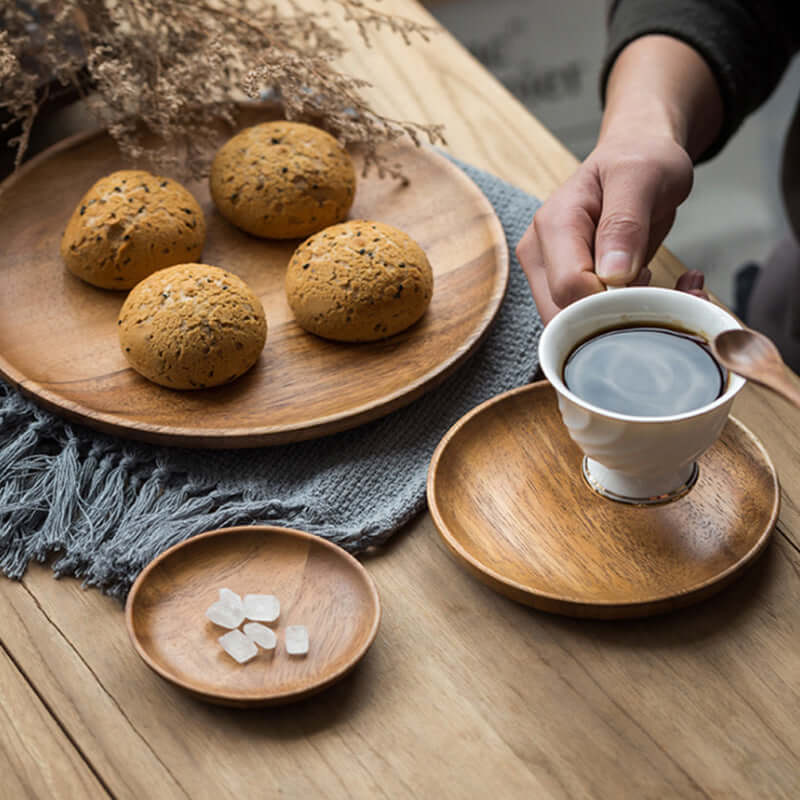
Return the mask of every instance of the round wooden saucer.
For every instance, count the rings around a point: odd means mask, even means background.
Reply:
[[[372,579],[358,561],[332,542],[301,531],[270,526],[250,526],[216,530],[199,535],[168,549],[145,568],[134,584],[126,602],[126,622],[133,644],[145,663],[162,677],[206,701],[229,706],[256,706],[283,703],[304,698],[334,683],[348,673],[364,655],[376,636],[381,614],[378,595]],[[281,614],[273,627],[279,641],[274,655],[263,651],[241,666],[221,648],[216,639],[228,631],[209,622],[204,612],[215,601],[222,586],[239,594],[275,594],[281,603]],[[287,625],[304,624],[309,632],[309,653],[304,657],[292,657],[285,652],[284,633]]]
[[[300,240],[269,240],[252,237],[234,228],[215,210],[206,181],[186,183],[204,210],[208,232],[201,261],[224,268],[244,279],[261,300],[268,319],[268,340],[256,365],[237,381],[222,387],[181,393],[150,383],[130,368],[119,347],[116,320],[126,293],[100,290],[66,272],[58,249],[63,231],[79,199],[99,177],[129,166],[107,134],[91,133],[68,139],[31,160],[0,186],[1,235],[0,265],[0,375],[56,413],[102,431],[157,444],[207,448],[239,448],[283,444],[350,429],[402,407],[429,391],[464,362],[486,336],[504,298],[509,272],[508,248],[502,227],[488,199],[460,168],[433,150],[395,143],[384,151],[391,163],[399,164],[411,182],[406,188],[373,172],[362,176],[363,154],[353,152],[359,182],[350,218],[382,221],[404,230],[424,248],[434,271],[435,288],[430,307],[418,324],[386,340],[354,345],[331,342],[306,333],[295,322],[284,292],[285,269]],[[276,118],[274,107],[244,109],[241,126]]]
[[[757,557],[766,545],[779,513],[779,487],[775,469],[761,442],[743,425],[731,417],[718,441],[699,460],[699,478],[690,493],[664,506],[636,507],[607,500],[591,490],[581,475],[582,452],[569,437],[558,411],[556,393],[544,380],[497,396],[471,411],[451,428],[434,453],[428,477],[428,503],[438,531],[455,557],[485,584],[515,600],[545,611],[580,617],[615,618],[647,616],[688,605],[719,591]]]

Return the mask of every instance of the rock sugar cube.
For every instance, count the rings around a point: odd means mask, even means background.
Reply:
[[[222,627],[234,629],[238,627],[244,619],[244,615],[241,606],[237,609],[220,600],[211,605],[206,611],[206,615],[213,623]]]
[[[286,627],[285,640],[286,652],[291,655],[305,655],[308,653],[309,645],[308,633],[306,627],[302,625],[292,625]]]
[[[242,598],[238,594],[227,588],[219,588],[219,601],[233,609],[241,609],[243,605]]]
[[[278,619],[280,612],[280,604],[278,598],[273,595],[255,594],[247,594],[244,598],[243,604],[245,619],[263,622],[273,622]]]
[[[277,642],[277,637],[273,630],[258,622],[250,622],[245,624],[243,630],[245,635],[253,642],[263,649],[271,651],[275,649]]]
[[[217,639],[224,650],[235,660],[240,664],[245,663],[257,655],[257,647],[246,635],[239,630],[232,630]]]

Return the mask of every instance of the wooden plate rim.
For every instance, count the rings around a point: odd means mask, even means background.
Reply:
[[[134,582],[126,600],[125,617],[128,634],[138,654],[149,668],[166,680],[196,696],[219,702],[241,705],[257,705],[276,704],[308,696],[324,689],[341,679],[362,659],[375,640],[382,616],[380,600],[374,580],[362,564],[353,556],[342,548],[322,537],[294,528],[266,525],[236,526],[211,530],[191,537],[170,547],[146,565]],[[154,661],[136,636],[133,619],[133,608],[136,597],[152,571],[177,551],[198,541],[230,534],[254,532],[277,534],[310,541],[313,546],[321,546],[327,548],[349,563],[365,582],[372,604],[372,623],[365,642],[341,668],[323,680],[302,688],[278,693],[230,693],[223,690],[210,692],[177,677]]]
[[[423,146],[410,151],[421,152],[445,165],[450,174],[484,205],[484,221],[491,233],[497,266],[496,275],[486,312],[476,323],[475,332],[445,360],[411,383],[387,396],[344,411],[299,424],[199,429],[180,426],[164,426],[116,416],[68,399],[21,373],[0,352],[0,375],[25,394],[56,414],[103,432],[160,445],[206,448],[247,448],[283,444],[337,433],[380,418],[409,404],[444,381],[480,346],[490,331],[506,295],[510,274],[509,248],[502,225],[491,203],[477,184],[451,161],[431,147]],[[97,137],[108,135],[104,128],[100,127],[67,137],[33,157],[0,183],[0,197],[45,160]]]
[[[657,595],[645,600],[626,602],[597,602],[531,588],[505,576],[484,564],[461,544],[445,523],[436,499],[436,478],[440,461],[450,442],[470,420],[492,406],[517,395],[542,391],[555,391],[548,380],[540,380],[502,393],[478,405],[453,424],[436,447],[429,466],[426,489],[428,505],[436,530],[452,554],[476,577],[491,588],[515,600],[542,610],[567,616],[613,618],[616,611],[621,618],[649,615],[687,605],[722,588],[740,571],[750,564],[765,548],[775,527],[780,509],[780,487],[776,469],[763,443],[746,425],[732,415],[728,419],[756,446],[768,468],[773,484],[773,501],[769,522],[747,553],[720,573],[680,592]]]

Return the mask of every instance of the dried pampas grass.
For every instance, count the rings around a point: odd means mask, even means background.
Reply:
[[[443,144],[442,126],[400,121],[373,112],[359,93],[368,82],[340,73],[332,63],[347,51],[344,43],[326,23],[326,16],[296,0],[278,3],[249,0],[34,0],[4,4],[0,8],[0,109],[5,108],[16,131],[9,143],[16,149],[16,166],[22,162],[34,122],[52,84],[73,85],[88,94],[89,107],[132,162],[146,159],[157,168],[182,176],[205,176],[212,153],[223,137],[219,122],[235,124],[237,96],[275,98],[288,119],[308,120],[328,130],[344,144],[361,144],[365,155],[365,169],[376,168],[381,175],[403,176],[380,152],[380,145],[403,137]],[[414,37],[426,40],[432,29],[409,20],[381,12],[359,0],[326,0],[332,6],[342,9],[346,20],[356,26],[367,47],[372,32],[386,28],[410,43]]]

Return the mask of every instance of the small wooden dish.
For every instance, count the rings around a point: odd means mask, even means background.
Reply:
[[[301,699],[321,690],[345,676],[364,655],[376,636],[381,614],[378,593],[371,578],[361,564],[341,548],[317,536],[293,529],[268,526],[226,528],[198,535],[167,550],[146,567],[135,582],[126,601],[126,622],[133,645],[146,664],[162,677],[202,699],[217,704],[245,707],[278,704]],[[228,630],[212,624],[205,615],[206,609],[217,600],[220,587],[226,587],[240,594],[256,593],[275,594],[281,603],[281,615],[273,627],[279,640],[273,655],[261,650],[254,659],[240,666],[223,650],[216,640]],[[288,656],[284,644],[284,630],[291,624],[304,624],[309,631],[309,651],[306,657]]]
[[[588,487],[581,474],[582,452],[569,437],[558,411],[556,394],[548,382],[543,381],[502,394],[479,406],[456,423],[437,447],[429,469],[427,495],[434,523],[451,553],[477,578],[508,597],[541,610],[579,617],[624,618],[647,616],[692,604],[720,590],[750,564],[765,547],[778,515],[780,493],[775,469],[761,442],[743,425],[731,417],[718,441],[699,459],[699,480],[687,495],[663,506],[633,507],[602,498]]]
[[[52,411],[102,431],[158,444],[210,448],[234,448],[281,444],[338,432],[380,417],[407,404],[442,381],[481,343],[502,303],[508,279],[508,250],[501,224],[484,194],[458,167],[433,150],[397,145],[386,152],[392,162],[399,163],[411,182],[407,188],[373,173],[359,179],[350,218],[379,220],[404,230],[424,248],[434,271],[434,296],[420,322],[388,339],[366,344],[340,344],[309,335],[296,324],[283,290],[286,267],[300,240],[262,240],[237,230],[216,211],[206,182],[186,184],[204,210],[208,232],[201,261],[230,270],[246,281],[262,301],[268,320],[268,339],[261,357],[252,369],[230,385],[191,392],[176,392],[151,383],[130,369],[119,347],[116,320],[126,294],[91,287],[66,271],[59,250],[62,233],[78,201],[99,177],[126,166],[109,135],[94,133],[68,139],[28,162],[0,187],[0,215],[4,233],[0,256],[0,374]],[[273,108],[243,111],[242,127],[276,117]],[[354,153],[357,172],[361,176],[362,158]]]

